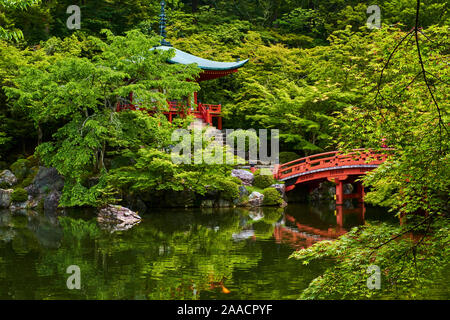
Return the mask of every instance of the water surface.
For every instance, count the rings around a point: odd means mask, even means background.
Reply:
[[[305,266],[288,256],[296,249],[307,247],[318,241],[335,238],[352,227],[372,219],[386,219],[389,215],[381,209],[368,208],[364,215],[359,211],[339,213],[329,208],[304,205],[290,205],[285,209],[265,208],[254,211],[243,209],[192,209],[162,210],[144,215],[141,223],[126,231],[112,232],[100,228],[92,211],[88,210],[71,211],[60,217],[34,213],[23,214],[0,210],[0,299],[297,299],[302,290],[332,262],[328,261],[318,261]],[[81,271],[81,290],[69,290],[65,284],[69,275],[65,270],[71,265],[78,265]]]

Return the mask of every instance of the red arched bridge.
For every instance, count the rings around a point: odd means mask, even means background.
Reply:
[[[357,198],[359,202],[363,202],[364,193],[364,189],[361,183],[357,183],[356,188],[356,193],[352,194],[344,194],[343,185],[346,183],[354,183],[358,177],[377,167],[387,159],[392,149],[372,150],[358,149],[348,153],[343,153],[339,151],[328,152],[314,155],[302,158],[283,164],[276,166],[274,174],[275,178],[282,181],[285,181],[286,191],[290,191],[300,184],[313,184],[327,180],[336,183],[336,205],[342,205],[345,199]]]

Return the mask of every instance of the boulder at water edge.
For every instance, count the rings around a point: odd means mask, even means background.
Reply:
[[[127,230],[137,224],[141,221],[141,217],[136,213],[127,208],[121,206],[115,205],[108,205],[99,211],[97,219],[101,226],[102,227],[111,231],[111,232]]]
[[[5,190],[4,189],[0,189],[0,209],[5,209],[9,207],[11,203],[11,195],[13,191],[13,189],[9,189]]]
[[[248,201],[250,205],[255,207],[259,207],[263,205],[264,195],[258,192],[255,191],[251,193],[249,197],[249,201]]]
[[[17,179],[15,175],[9,170],[4,170],[0,172],[0,186],[3,186],[10,187],[16,184],[17,183]]]

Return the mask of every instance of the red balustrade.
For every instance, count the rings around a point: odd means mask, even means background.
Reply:
[[[321,169],[329,169],[338,167],[349,166],[378,165],[384,162],[388,158],[390,149],[385,149],[376,151],[372,150],[358,149],[346,154],[344,154],[340,151],[327,152],[302,158],[280,165],[276,168],[275,177],[280,180],[284,179],[304,173]]]
[[[172,122],[173,116],[179,115],[184,117],[187,111],[187,115],[194,115],[195,117],[203,119],[206,123],[212,125],[212,121],[213,117],[218,118],[218,129],[222,129],[221,105],[216,105],[199,103],[197,107],[191,107],[182,102],[172,101],[167,102],[169,106],[169,110],[162,113],[169,116],[169,121]],[[117,104],[116,109],[117,111],[126,110],[140,110],[139,105],[129,104]],[[150,110],[147,112],[151,113],[154,111]]]

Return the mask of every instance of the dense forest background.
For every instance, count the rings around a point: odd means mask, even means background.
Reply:
[[[394,298],[426,296],[431,279],[448,279],[450,171],[449,106],[450,75],[449,4],[444,0],[400,0],[376,1],[381,10],[381,29],[371,29],[366,26],[372,1],[316,0],[167,1],[167,39],[177,48],[204,58],[221,61],[250,60],[238,73],[198,85],[192,81],[199,72],[198,68],[166,64],[171,53],[153,54],[149,49],[159,44],[158,20],[160,1],[126,0],[114,1],[0,0],[0,169],[10,168],[19,177],[21,189],[32,182],[32,168],[42,165],[54,167],[65,179],[60,206],[100,206],[116,200],[111,194],[151,196],[166,191],[206,193],[212,189],[222,192],[230,201],[237,196],[239,183],[230,177],[231,165],[174,165],[167,151],[173,129],[186,123],[169,124],[163,117],[151,117],[139,112],[115,112],[114,106],[131,92],[136,92],[149,107],[199,90],[200,102],[224,105],[224,128],[280,129],[280,162],[328,150],[392,147],[393,157],[364,177],[364,185],[370,188],[364,202],[389,207],[395,215],[411,217],[411,222],[401,227],[367,225],[356,229],[332,244],[324,242],[295,254],[305,264],[318,257],[334,257],[338,263],[321,277],[315,279],[304,293],[305,298],[372,298],[378,295],[360,281],[370,263],[379,264]],[[70,4],[81,7],[81,30],[69,30],[66,25]],[[403,236],[413,230],[420,232],[420,240],[414,243]],[[155,94],[153,88],[163,89],[166,94]]]
[[[383,144],[396,149],[400,165],[372,179],[372,186],[378,183],[380,192],[368,197],[378,204],[399,207],[406,206],[395,182],[417,169],[418,186],[411,184],[411,192],[415,195],[420,188],[431,188],[440,200],[447,187],[448,166],[441,166],[448,158],[448,29],[449,21],[448,2],[439,0],[420,1],[404,0],[380,1],[381,28],[367,28],[369,1],[281,1],[277,0],[239,1],[167,1],[167,39],[177,48],[204,58],[221,61],[250,60],[239,72],[226,77],[201,83],[201,88],[185,79],[192,79],[199,70],[166,65],[167,54],[156,58],[148,51],[159,42],[160,1],[125,0],[121,1],[46,1],[30,0],[19,2],[1,0],[0,24],[4,40],[0,44],[0,166],[7,167],[19,159],[36,155],[44,165],[53,166],[66,178],[67,193],[79,194],[73,203],[69,198],[67,205],[94,203],[79,199],[92,198],[79,190],[90,189],[89,177],[107,177],[123,189],[139,177],[145,180],[135,189],[148,191],[156,188],[176,190],[191,189],[185,171],[195,183],[215,174],[216,169],[171,167],[163,151],[168,145],[172,126],[164,120],[115,113],[114,106],[134,91],[151,106],[155,100],[164,105],[166,100],[181,97],[198,89],[200,102],[223,105],[224,128],[280,129],[280,163],[302,156],[330,150],[356,148],[380,148]],[[75,3],[81,9],[81,30],[70,30],[65,24],[71,15],[66,9]],[[157,172],[161,172],[159,160],[167,166],[168,176],[142,177],[152,164]],[[422,207],[421,198],[410,196],[417,202],[409,201],[410,211]],[[136,54],[147,58],[137,65],[125,62],[135,61]],[[152,88],[160,88],[166,95],[154,95]],[[139,163],[138,173],[135,166],[123,167],[127,163]],[[164,126],[157,126],[157,121],[164,121]],[[119,169],[116,173],[104,170]],[[149,154],[142,150],[147,145]]]
[[[225,106],[225,128],[279,128],[282,132],[282,150],[304,155],[335,148],[336,135],[331,126],[335,112],[360,102],[366,93],[358,90],[366,87],[358,79],[369,64],[373,41],[385,42],[384,55],[390,53],[388,43],[394,45],[396,38],[392,33],[411,30],[415,23],[416,1],[406,0],[379,1],[383,29],[378,32],[365,28],[369,15],[366,11],[371,1],[299,1],[295,0],[219,1],[167,1],[168,29],[168,40],[177,48],[205,58],[227,61],[250,58],[250,63],[237,74],[216,80],[203,83],[199,95],[199,101],[213,104],[220,103]],[[11,30],[20,29],[24,36],[20,42],[13,44],[15,48],[34,50],[45,46],[47,51],[69,51],[80,46],[80,56],[90,56],[88,36],[101,36],[101,29],[108,29],[118,36],[129,30],[138,29],[148,35],[159,35],[158,23],[161,1],[132,0],[128,1],[44,1],[25,10],[9,8],[0,10],[0,25]],[[11,110],[4,93],[0,92],[1,113],[4,117],[0,129],[13,139],[0,146],[0,152],[12,161],[17,153],[32,153],[37,140],[37,133],[18,115],[16,120],[10,117]],[[434,25],[448,25],[448,2],[435,0],[422,3],[420,25],[424,28]],[[65,23],[70,15],[65,10],[73,4],[81,7],[81,30],[69,30]],[[4,51],[1,65],[4,70],[10,68],[11,54]],[[362,72],[358,75],[351,75],[356,66]],[[371,90],[378,80],[373,76]],[[346,41],[351,36],[355,39],[351,44]],[[352,54],[359,55],[358,59],[352,59]],[[43,132],[47,136],[51,136],[53,132]]]

